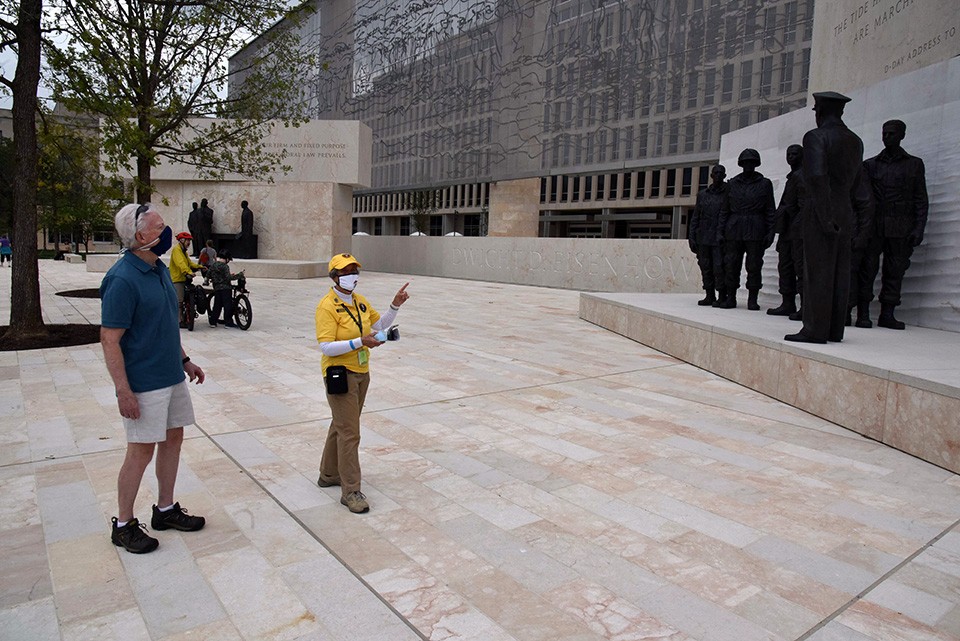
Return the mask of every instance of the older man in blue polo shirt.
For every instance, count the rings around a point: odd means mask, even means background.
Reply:
[[[142,476],[156,449],[156,472],[159,490],[158,501],[153,507],[151,527],[155,530],[197,531],[205,525],[203,517],[189,515],[173,498],[183,435],[183,426],[194,422],[194,414],[185,375],[198,384],[204,382],[204,373],[183,351],[180,341],[177,298],[168,269],[160,258],[172,245],[172,232],[152,205],[131,204],[122,208],[115,217],[115,227],[127,251],[107,273],[101,284],[101,342],[107,367],[115,385],[119,408],[125,428],[128,446],[118,480],[118,517],[112,519],[111,542],[133,553],[146,553],[158,548],[158,540],[149,536],[132,513]]]

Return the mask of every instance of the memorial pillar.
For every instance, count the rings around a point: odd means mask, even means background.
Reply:
[[[489,222],[488,235],[504,237],[538,237],[540,185],[540,177],[497,182],[490,185]]]

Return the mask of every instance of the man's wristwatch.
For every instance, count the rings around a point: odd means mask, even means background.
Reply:
[[[188,357],[184,357],[182,360],[182,364],[185,365],[186,363],[190,362],[191,359]]]

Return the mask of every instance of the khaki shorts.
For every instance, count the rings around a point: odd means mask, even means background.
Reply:
[[[166,431],[194,423],[195,418],[187,382],[184,382],[168,387],[141,393],[135,393],[139,405],[140,419],[123,418],[128,443],[154,443],[166,441]]]
[[[175,282],[173,284],[177,295],[178,303],[182,303],[184,299],[185,291],[185,282]]]

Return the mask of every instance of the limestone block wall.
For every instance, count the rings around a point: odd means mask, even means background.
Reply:
[[[231,234],[240,231],[241,202],[246,199],[254,215],[254,227],[259,243],[260,259],[315,260],[328,261],[333,253],[350,250],[351,238],[352,187],[348,185],[316,182],[284,183],[157,181],[156,206],[175,233],[187,229],[187,219],[193,203],[205,198],[214,212],[213,233]]]
[[[502,237],[538,237],[540,178],[527,178],[518,180],[502,181],[491,184],[489,210],[489,236]]]
[[[427,237],[353,236],[353,253],[367,270],[551,287],[585,291],[620,292],[694,293],[701,291],[701,280],[695,257],[690,251],[685,240],[564,239],[556,238]]]

